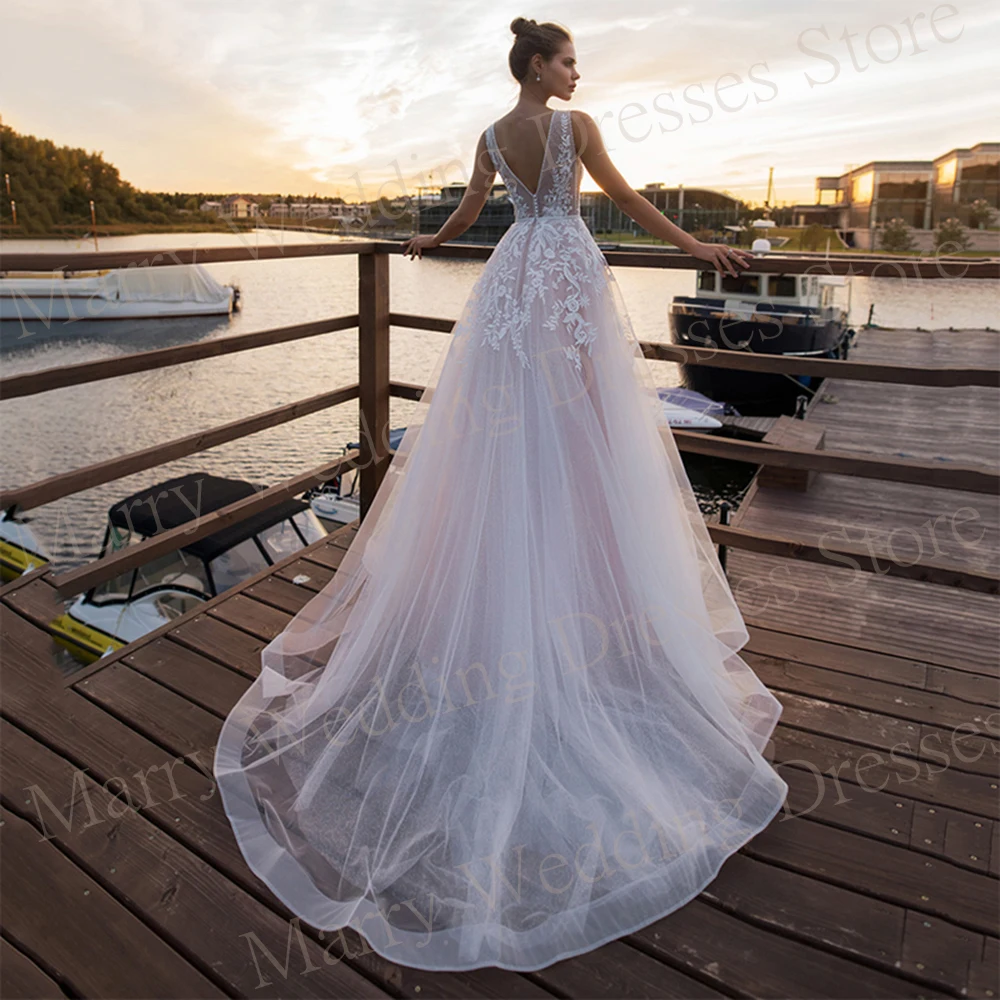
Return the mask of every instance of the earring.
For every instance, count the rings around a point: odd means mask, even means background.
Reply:
[[[536,73],[536,81],[539,81],[540,79],[540,75]]]

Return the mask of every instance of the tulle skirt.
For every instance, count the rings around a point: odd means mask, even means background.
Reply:
[[[784,802],[788,787],[764,756],[782,707],[737,653],[749,638],[705,527],[615,280],[580,217],[517,223],[507,231],[479,276],[373,503],[336,575],[263,651],[261,672],[223,723],[214,763],[222,801],[248,865],[293,912],[318,929],[354,928],[383,956],[402,965],[443,971],[492,966],[534,970],[639,929],[688,901],[712,880],[725,859],[769,823]]]

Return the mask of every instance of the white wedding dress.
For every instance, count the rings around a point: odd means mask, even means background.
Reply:
[[[514,203],[516,218],[482,269],[356,539],[334,577],[262,652],[262,671],[222,725],[214,766],[222,801],[248,865],[293,912],[318,929],[356,928],[375,951],[402,965],[443,971],[492,966],[533,970],[625,935],[680,907],[711,882],[725,859],[770,822],[786,799],[787,785],[763,755],[782,708],[737,653],[749,638],[710,541],[614,278],[579,212],[580,165],[568,110],[552,114],[541,178],[534,194],[508,168],[488,127],[487,147]]]

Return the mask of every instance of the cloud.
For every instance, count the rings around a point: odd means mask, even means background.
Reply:
[[[468,165],[481,130],[515,104],[519,91],[507,68],[511,20],[521,9],[391,0],[281,3],[277,0],[5,0],[5,53],[0,71],[5,123],[55,142],[103,151],[129,181],[143,189],[341,194],[347,199],[398,189],[398,175],[411,191],[453,161]],[[762,197],[771,164],[781,200],[811,200],[815,175],[841,172],[844,163],[899,157],[929,159],[950,148],[993,138],[989,94],[995,91],[1000,8],[981,0],[957,5],[958,16],[939,22],[940,32],[965,31],[954,43],[935,40],[930,28],[930,12],[948,7],[931,0],[922,8],[890,0],[804,5],[796,0],[716,0],[711,4],[666,6],[657,0],[638,0],[618,9],[590,0],[556,0],[548,14],[573,32],[582,78],[574,105],[605,121],[605,137],[619,170],[637,187],[649,181],[725,187],[745,197]],[[647,107],[649,138],[630,143],[618,120],[630,102]],[[891,55],[892,34],[888,24],[905,42],[900,55],[886,64],[870,57]],[[924,50],[911,55],[905,19],[909,18]],[[830,79],[832,58],[840,68],[833,82],[810,87],[804,75]],[[853,68],[844,33],[866,69]],[[748,101],[737,113],[724,110],[721,102]],[[750,69],[769,84],[750,84]]]

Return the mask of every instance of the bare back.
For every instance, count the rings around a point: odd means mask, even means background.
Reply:
[[[509,193],[515,208],[516,218],[572,214],[579,213],[579,184],[582,171],[577,151],[574,125],[571,110],[556,109],[520,120],[509,115],[489,125],[485,134],[486,148]]]

